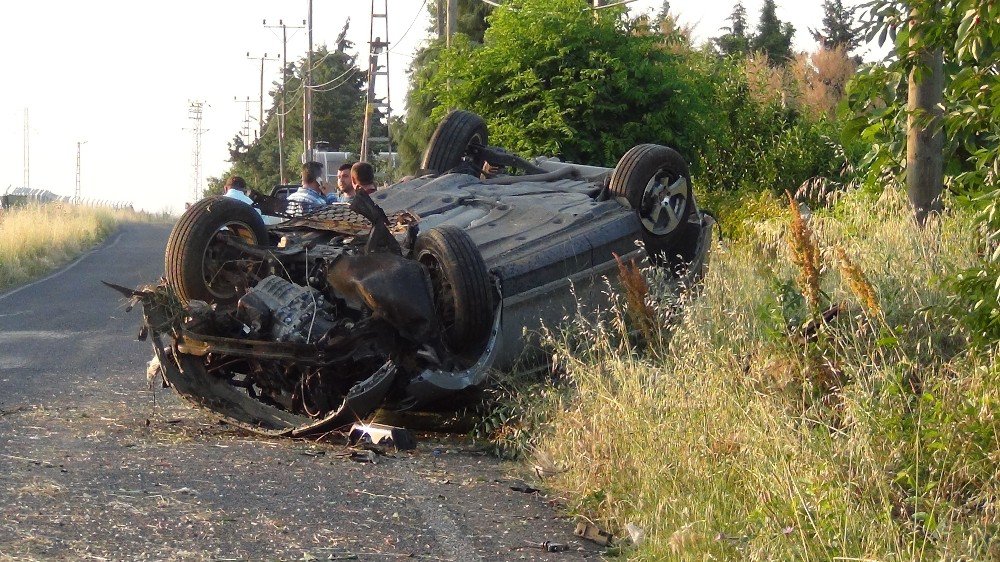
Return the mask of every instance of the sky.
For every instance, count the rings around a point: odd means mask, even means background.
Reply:
[[[0,5],[0,69],[5,87],[0,88],[0,192],[25,184],[25,111],[28,116],[28,186],[73,196],[76,185],[76,161],[79,142],[81,195],[86,198],[129,202],[149,212],[179,212],[194,194],[194,122],[189,119],[189,102],[204,101],[201,144],[201,180],[221,175],[229,168],[227,143],[243,128],[246,98],[259,99],[260,62],[246,57],[275,56],[281,52],[280,30],[266,29],[262,23],[300,25],[306,17],[308,0],[173,0],[169,2],[142,2],[119,0],[34,0],[30,2],[6,1]],[[414,53],[428,37],[429,20],[423,0],[374,0],[377,11],[388,3],[390,91],[394,114],[405,111],[406,71]],[[367,53],[372,3],[359,0],[313,0],[313,45],[331,44],[348,18],[354,47]],[[691,25],[697,43],[718,35],[733,7],[733,0],[671,0],[671,9],[682,25]],[[794,49],[811,50],[816,48],[807,28],[821,25],[821,0],[778,0],[778,17],[795,25]],[[288,60],[298,60],[307,50],[306,30],[289,30]],[[633,14],[659,10],[662,0],[637,0],[629,5]],[[265,87],[280,78],[279,62],[266,62]],[[749,23],[754,26],[763,0],[745,0]],[[374,35],[383,36],[382,19]],[[250,109],[256,120],[257,104]]]

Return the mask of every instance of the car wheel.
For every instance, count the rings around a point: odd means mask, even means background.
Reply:
[[[693,195],[688,165],[681,155],[671,148],[652,144],[634,146],[621,157],[612,174],[609,187],[614,196],[624,197],[635,211],[643,227],[643,240],[651,257],[657,258],[669,249],[670,241],[680,233],[695,205]]]
[[[247,256],[225,242],[227,237],[236,237],[248,244],[265,244],[269,237],[261,216],[250,205],[227,197],[217,196],[200,200],[189,208],[174,226],[168,239],[165,257],[165,269],[167,281],[182,301],[201,300],[211,303],[229,303],[238,299],[253,279],[255,271],[261,264],[260,260]]]
[[[493,321],[493,297],[488,270],[476,245],[465,231],[452,225],[444,225],[429,230],[418,237],[414,249],[414,258],[427,267],[431,277],[435,303],[445,342],[452,351],[459,353],[476,350],[485,342]]]
[[[488,145],[488,134],[486,125],[482,118],[474,113],[462,110],[453,110],[447,114],[437,127],[430,140],[422,161],[421,168],[436,173],[443,173],[460,165],[467,158],[476,170],[482,169],[483,161],[476,153],[476,148]]]

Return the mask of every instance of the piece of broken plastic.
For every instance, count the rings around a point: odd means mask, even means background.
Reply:
[[[398,451],[410,450],[415,449],[417,444],[416,439],[410,431],[404,428],[375,423],[356,423],[352,426],[349,436],[349,442],[352,446],[362,442],[370,443],[375,445],[392,446]]]

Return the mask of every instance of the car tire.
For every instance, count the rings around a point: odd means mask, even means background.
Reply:
[[[488,145],[488,132],[484,120],[474,113],[462,110],[453,110],[447,114],[434,131],[423,157],[421,168],[434,173],[444,173],[460,165],[466,157],[471,157],[473,168],[480,170],[483,164],[482,158],[474,155],[474,147]]]
[[[429,230],[418,237],[414,249],[414,258],[428,268],[433,285],[435,305],[446,345],[455,353],[478,350],[486,340],[493,322],[494,306],[489,274],[481,254],[469,235],[463,229],[450,225],[443,225]]]
[[[609,189],[613,195],[625,198],[636,213],[642,226],[642,237],[648,253],[654,261],[659,260],[665,252],[671,251],[673,238],[686,232],[684,226],[695,205],[688,164],[679,153],[668,147],[652,144],[642,144],[634,147],[625,153],[619,161],[610,178]]]
[[[260,265],[233,264],[242,258],[238,251],[221,242],[219,236],[236,235],[249,244],[265,244],[268,240],[268,234],[262,218],[250,205],[228,197],[216,196],[203,199],[195,203],[181,216],[169,235],[165,256],[165,270],[167,282],[174,290],[182,302],[186,303],[191,300],[200,300],[212,303],[232,303],[241,296],[253,268]]]

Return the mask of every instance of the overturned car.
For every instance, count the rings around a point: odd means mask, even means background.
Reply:
[[[273,435],[305,436],[322,434],[360,420],[380,407],[398,410],[454,408],[484,385],[491,370],[510,367],[525,349],[525,334],[575,313],[600,306],[604,278],[616,267],[615,257],[648,259],[678,276],[696,276],[704,264],[714,221],[695,205],[687,164],[676,151],[657,145],[639,145],[628,151],[613,169],[535,158],[530,161],[489,145],[485,122],[473,113],[453,110],[438,126],[424,154],[422,174],[353,201],[298,215],[282,200],[254,194],[254,206],[223,197],[204,198],[184,213],[171,232],[165,258],[166,284],[130,293],[144,305],[145,330],[151,338],[162,378],[184,397],[247,429]],[[266,227],[260,213],[288,219]]]

